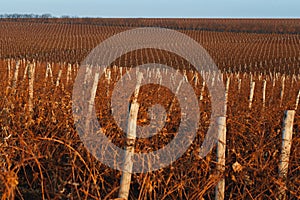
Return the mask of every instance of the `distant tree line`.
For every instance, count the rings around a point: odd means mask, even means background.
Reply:
[[[13,19],[20,18],[58,18],[53,16],[52,15],[47,13],[43,14],[22,14],[14,13],[12,14],[0,14],[0,18],[9,18]],[[62,18],[71,18],[71,17],[67,15],[63,15],[63,16],[60,17]]]

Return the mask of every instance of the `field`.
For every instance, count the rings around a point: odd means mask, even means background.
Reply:
[[[110,168],[99,161],[85,148],[77,132],[72,107],[72,99],[73,87],[83,61],[93,48],[108,38],[120,32],[140,27],[156,27],[169,28],[183,33],[192,38],[206,49],[220,70],[222,77],[215,77],[213,73],[207,74],[209,82],[219,78],[224,84],[229,83],[226,119],[226,163],[224,173],[218,173],[216,147],[203,159],[199,157],[200,148],[210,124],[211,104],[210,92],[200,72],[184,58],[171,52],[151,48],[134,50],[119,57],[107,68],[111,77],[100,76],[95,101],[95,107],[98,120],[107,137],[116,145],[122,148],[126,147],[126,132],[119,127],[112,113],[110,100],[117,83],[130,71],[139,65],[149,63],[160,63],[176,69],[192,87],[199,102],[199,106],[192,109],[199,111],[200,119],[195,139],[184,155],[168,166],[153,172],[133,174],[130,188],[129,199],[215,199],[215,186],[225,176],[225,199],[277,199],[280,195],[280,188],[284,188],[287,199],[300,199],[300,118],[298,105],[300,86],[300,19],[263,19],[259,20],[241,19],[78,19],[0,19],[0,26],[0,122],[0,194],[3,199],[113,199],[118,197],[122,172]],[[161,104],[168,114],[165,125],[157,134],[147,139],[136,139],[135,152],[147,153],[162,148],[174,138],[180,124],[181,109],[176,95],[166,88],[155,85],[145,85],[140,88],[138,99],[140,106],[137,123],[141,126],[150,124],[149,108],[156,104]],[[284,112],[287,110],[296,110],[293,126],[293,135],[287,178],[281,178],[279,172]],[[250,97],[251,84],[255,82],[253,101]],[[127,124],[127,116],[120,116],[122,123]],[[127,106],[130,102],[129,98],[127,102],[116,102]],[[166,77],[172,77],[165,71],[160,71]],[[157,71],[149,69],[149,73],[157,75]]]

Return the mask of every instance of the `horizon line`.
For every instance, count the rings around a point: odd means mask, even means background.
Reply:
[[[52,16],[49,18],[61,18],[65,17],[74,18],[136,18],[155,19],[204,19],[300,19],[300,16],[94,16],[74,15],[64,14],[60,15],[56,15],[49,13],[43,13],[39,14],[35,13],[20,13],[14,12],[16,13],[0,13],[0,15],[15,15],[13,14],[22,15],[37,15],[39,16],[48,14]]]

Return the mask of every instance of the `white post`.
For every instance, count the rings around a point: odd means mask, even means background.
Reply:
[[[106,89],[107,90],[106,93],[108,99],[109,97],[110,91],[111,77],[111,70],[112,69],[108,68],[103,69],[106,71],[104,71],[105,73],[105,78],[107,79],[108,83],[106,86],[107,86]],[[108,105],[107,103],[108,108],[110,107],[110,103],[108,100]]]
[[[111,79],[111,69],[109,68],[105,68],[105,72],[104,70],[105,74],[105,78],[106,78],[108,82],[108,87],[110,85]]]
[[[224,110],[225,116],[227,112],[228,96],[230,83],[230,78],[228,77],[226,82],[225,95],[225,104],[224,107],[225,105]]]
[[[49,75],[48,76],[49,73],[50,63],[47,63],[46,66],[45,79],[46,80],[47,79]]]
[[[249,105],[249,109],[253,108],[252,107],[253,98],[254,94],[255,86],[255,82],[253,82],[252,81],[250,90]]]
[[[92,66],[88,65],[87,65],[85,69],[85,76],[83,82],[84,85],[86,85],[88,80],[86,79],[90,78],[90,77],[92,73]]]
[[[7,73],[8,77],[7,82],[6,94],[7,94],[9,89],[10,89],[11,85],[11,63],[10,59],[8,59],[7,64]]]
[[[226,117],[218,117],[217,121],[218,127],[218,134],[217,153],[217,168],[218,174],[223,176],[223,174],[225,170],[225,162],[226,142]],[[225,178],[221,178],[221,179],[218,183],[215,190],[215,200],[223,200],[225,196]]]
[[[299,89],[298,94],[296,98],[296,101],[295,110],[297,110],[299,102],[300,95],[300,91]]]
[[[53,84],[53,77],[52,73],[51,64],[49,63],[47,63],[46,70],[45,79],[47,79],[50,74],[51,81]]]
[[[67,85],[71,79],[72,67],[70,63],[68,64],[67,73],[67,79],[66,82],[67,80]]]
[[[238,82],[238,93],[240,93],[241,87],[242,78],[241,80],[239,77]]]
[[[113,72],[116,73],[118,68],[115,64],[113,67]]]
[[[285,111],[285,114],[283,122],[282,141],[282,146],[280,158],[279,169],[279,176],[286,182],[286,177],[287,179],[289,160],[291,147],[292,143],[293,125],[295,113],[295,110],[287,110],[289,111]],[[284,200],[286,199],[286,195],[285,190],[286,184],[283,184],[279,189],[279,198],[280,200]]]
[[[28,69],[30,64],[28,63],[29,64],[25,64],[25,68],[23,76],[23,81],[25,81],[27,74],[29,70],[30,69]]]
[[[124,68],[120,67],[119,66],[120,76],[121,83],[123,83],[122,76],[123,78],[123,69]]]
[[[188,81],[187,70],[184,69],[183,71],[183,75],[187,83]]]
[[[202,83],[202,86],[199,99],[201,102],[203,100],[204,92],[206,83],[204,80]]]
[[[90,131],[89,130],[89,125],[92,113],[92,112],[94,105],[95,98],[98,84],[99,78],[99,73],[95,73],[95,76],[91,90],[91,95],[89,100],[88,111],[88,112],[85,124],[86,130]]]
[[[226,158],[225,160],[226,146],[226,117],[227,116],[222,116],[217,118],[218,132],[217,152],[217,170],[218,174],[223,176],[224,171],[225,171],[225,164]],[[225,178],[223,177],[222,178],[218,183],[215,189],[215,200],[223,200],[225,196]],[[226,82],[225,97],[224,113],[226,114],[227,110],[228,96],[230,82],[230,78],[228,77]]]
[[[16,63],[16,68],[15,69],[13,78],[12,83],[12,88],[16,88],[18,78],[19,66],[20,64],[18,60]]]
[[[125,158],[124,166],[124,170],[121,179],[120,185],[119,198],[121,198],[127,200],[129,195],[130,186],[131,180],[132,168],[133,166],[132,157],[134,153],[134,148],[136,136],[136,131],[137,117],[139,108],[138,97],[139,92],[143,74],[139,72],[138,75],[136,87],[134,93],[134,98],[130,106],[128,123],[127,132],[127,138]]]
[[[282,81],[282,89],[280,95],[280,108],[282,105],[284,95],[285,85],[285,76],[283,76]]]
[[[196,88],[199,81],[198,73],[196,71],[194,74],[194,84]]]
[[[33,64],[28,64],[27,66],[28,72],[29,88],[29,95],[28,110],[30,114],[31,115],[33,111],[33,96],[34,98],[33,92],[34,76],[35,71],[34,66]]]
[[[7,68],[8,72],[7,70],[8,76],[8,81],[10,85],[11,75],[11,63],[10,59],[8,59],[8,63]]]
[[[266,83],[267,83],[265,79],[263,82],[263,108],[265,108],[266,92]]]
[[[59,85],[60,80],[62,73],[62,69],[60,69],[58,73],[58,75],[56,83],[56,87],[60,86]]]

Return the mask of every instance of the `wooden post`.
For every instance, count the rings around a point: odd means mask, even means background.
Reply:
[[[263,108],[265,108],[266,92],[266,83],[267,83],[265,79],[263,82]]]
[[[60,82],[60,80],[62,73],[62,69],[60,69],[58,73],[58,75],[56,83],[56,87],[58,87]]]
[[[91,90],[91,95],[89,100],[88,111],[88,112],[85,124],[86,130],[90,131],[89,130],[89,126],[91,118],[92,112],[94,105],[96,94],[99,78],[99,73],[95,73],[95,76],[93,84]]]
[[[85,76],[83,82],[84,85],[88,84],[87,83],[88,77],[89,79],[92,73],[92,66],[91,65],[87,65],[85,69]]]
[[[29,68],[30,63],[26,63],[28,64],[25,64],[25,68],[23,76],[23,81],[25,81],[27,74],[29,70],[28,68]]]
[[[121,83],[123,83],[122,76],[123,78],[123,68],[121,67],[119,67],[119,70]]]
[[[218,117],[217,121],[218,127],[218,134],[217,153],[217,168],[218,174],[223,176],[223,174],[225,170],[225,162],[226,142],[226,117]],[[215,190],[215,200],[223,200],[225,196],[225,178],[222,178],[218,183]]]
[[[242,78],[241,80],[239,77],[238,82],[238,93],[240,93],[241,87]]]
[[[280,108],[282,105],[284,95],[285,85],[285,76],[283,76],[282,81],[282,87],[280,95]]]
[[[105,78],[107,79],[108,83],[108,87],[109,87],[111,80],[111,69],[109,68],[105,68],[104,73],[105,71]]]
[[[90,65],[86,65],[85,68],[85,72],[84,77],[83,84],[85,89],[84,90],[82,90],[82,95],[85,96],[85,90],[86,88],[87,90],[88,84],[87,86],[88,82],[88,79],[91,78],[92,74],[92,66]],[[97,81],[98,83],[98,80]]]
[[[111,77],[111,69],[109,68],[105,68],[104,70],[105,74],[105,78],[107,79],[108,84],[105,86],[107,86],[106,89],[106,94],[108,99],[109,97],[110,91]],[[107,101],[107,108],[110,108],[110,101]]]
[[[204,92],[206,83],[204,80],[202,83],[202,86],[199,99],[201,102],[203,100]]]
[[[128,199],[130,187],[132,170],[133,165],[132,158],[134,153],[134,149],[136,136],[136,131],[137,117],[139,108],[138,97],[139,92],[143,74],[139,72],[138,75],[136,87],[134,93],[134,97],[132,103],[130,104],[128,124],[127,131],[127,138],[125,158],[123,174],[122,175],[120,185],[119,198],[122,198],[126,200]]]
[[[225,99],[224,112],[226,116],[227,111],[228,97],[230,82],[230,78],[228,77],[226,82],[225,93]]]
[[[284,200],[286,199],[285,187],[286,189],[286,182],[288,171],[289,160],[291,147],[292,143],[293,125],[295,113],[295,110],[289,110],[285,112],[283,123],[282,138],[282,146],[280,158],[279,169],[279,177],[282,178],[285,183],[279,189],[279,198],[277,199]]]
[[[70,63],[68,64],[67,73],[67,81],[66,79],[67,85],[71,79],[72,67]]]
[[[11,85],[11,63],[10,59],[8,59],[7,64],[7,79],[8,77],[7,82],[6,94],[8,94],[9,89],[10,91]]]
[[[8,81],[10,85],[11,75],[11,62],[9,58],[8,61],[7,69],[8,77]]]
[[[300,95],[300,91],[299,89],[298,94],[296,98],[296,101],[295,110],[297,110],[299,102]]]
[[[197,87],[199,80],[198,74],[196,71],[194,74],[194,83],[195,89]]]
[[[19,66],[20,64],[18,60],[16,63],[16,68],[15,69],[13,78],[12,83],[12,88],[16,88],[18,78]]]
[[[29,93],[28,110],[30,115],[32,115],[33,111],[33,96],[34,98],[33,92],[34,76],[34,70],[35,72],[34,65],[32,64],[28,64],[28,68],[27,66],[28,72],[29,88]]]
[[[253,82],[252,81],[250,90],[249,105],[249,109],[253,108],[252,107],[253,98],[254,94],[255,86],[255,82]]]
[[[47,63],[46,70],[45,79],[47,79],[50,74],[51,82],[52,84],[53,82],[53,77],[52,73],[51,64],[49,63]]]
[[[228,99],[228,95],[230,82],[230,78],[228,77],[226,82],[225,95],[225,101],[224,110],[225,116],[222,116],[217,118],[218,132],[217,152],[217,170],[218,174],[223,176],[224,170],[225,172],[225,164],[226,158],[225,160],[226,146],[226,116]],[[225,196],[225,178],[223,177],[222,178],[218,183],[215,189],[215,200],[223,200]]]

